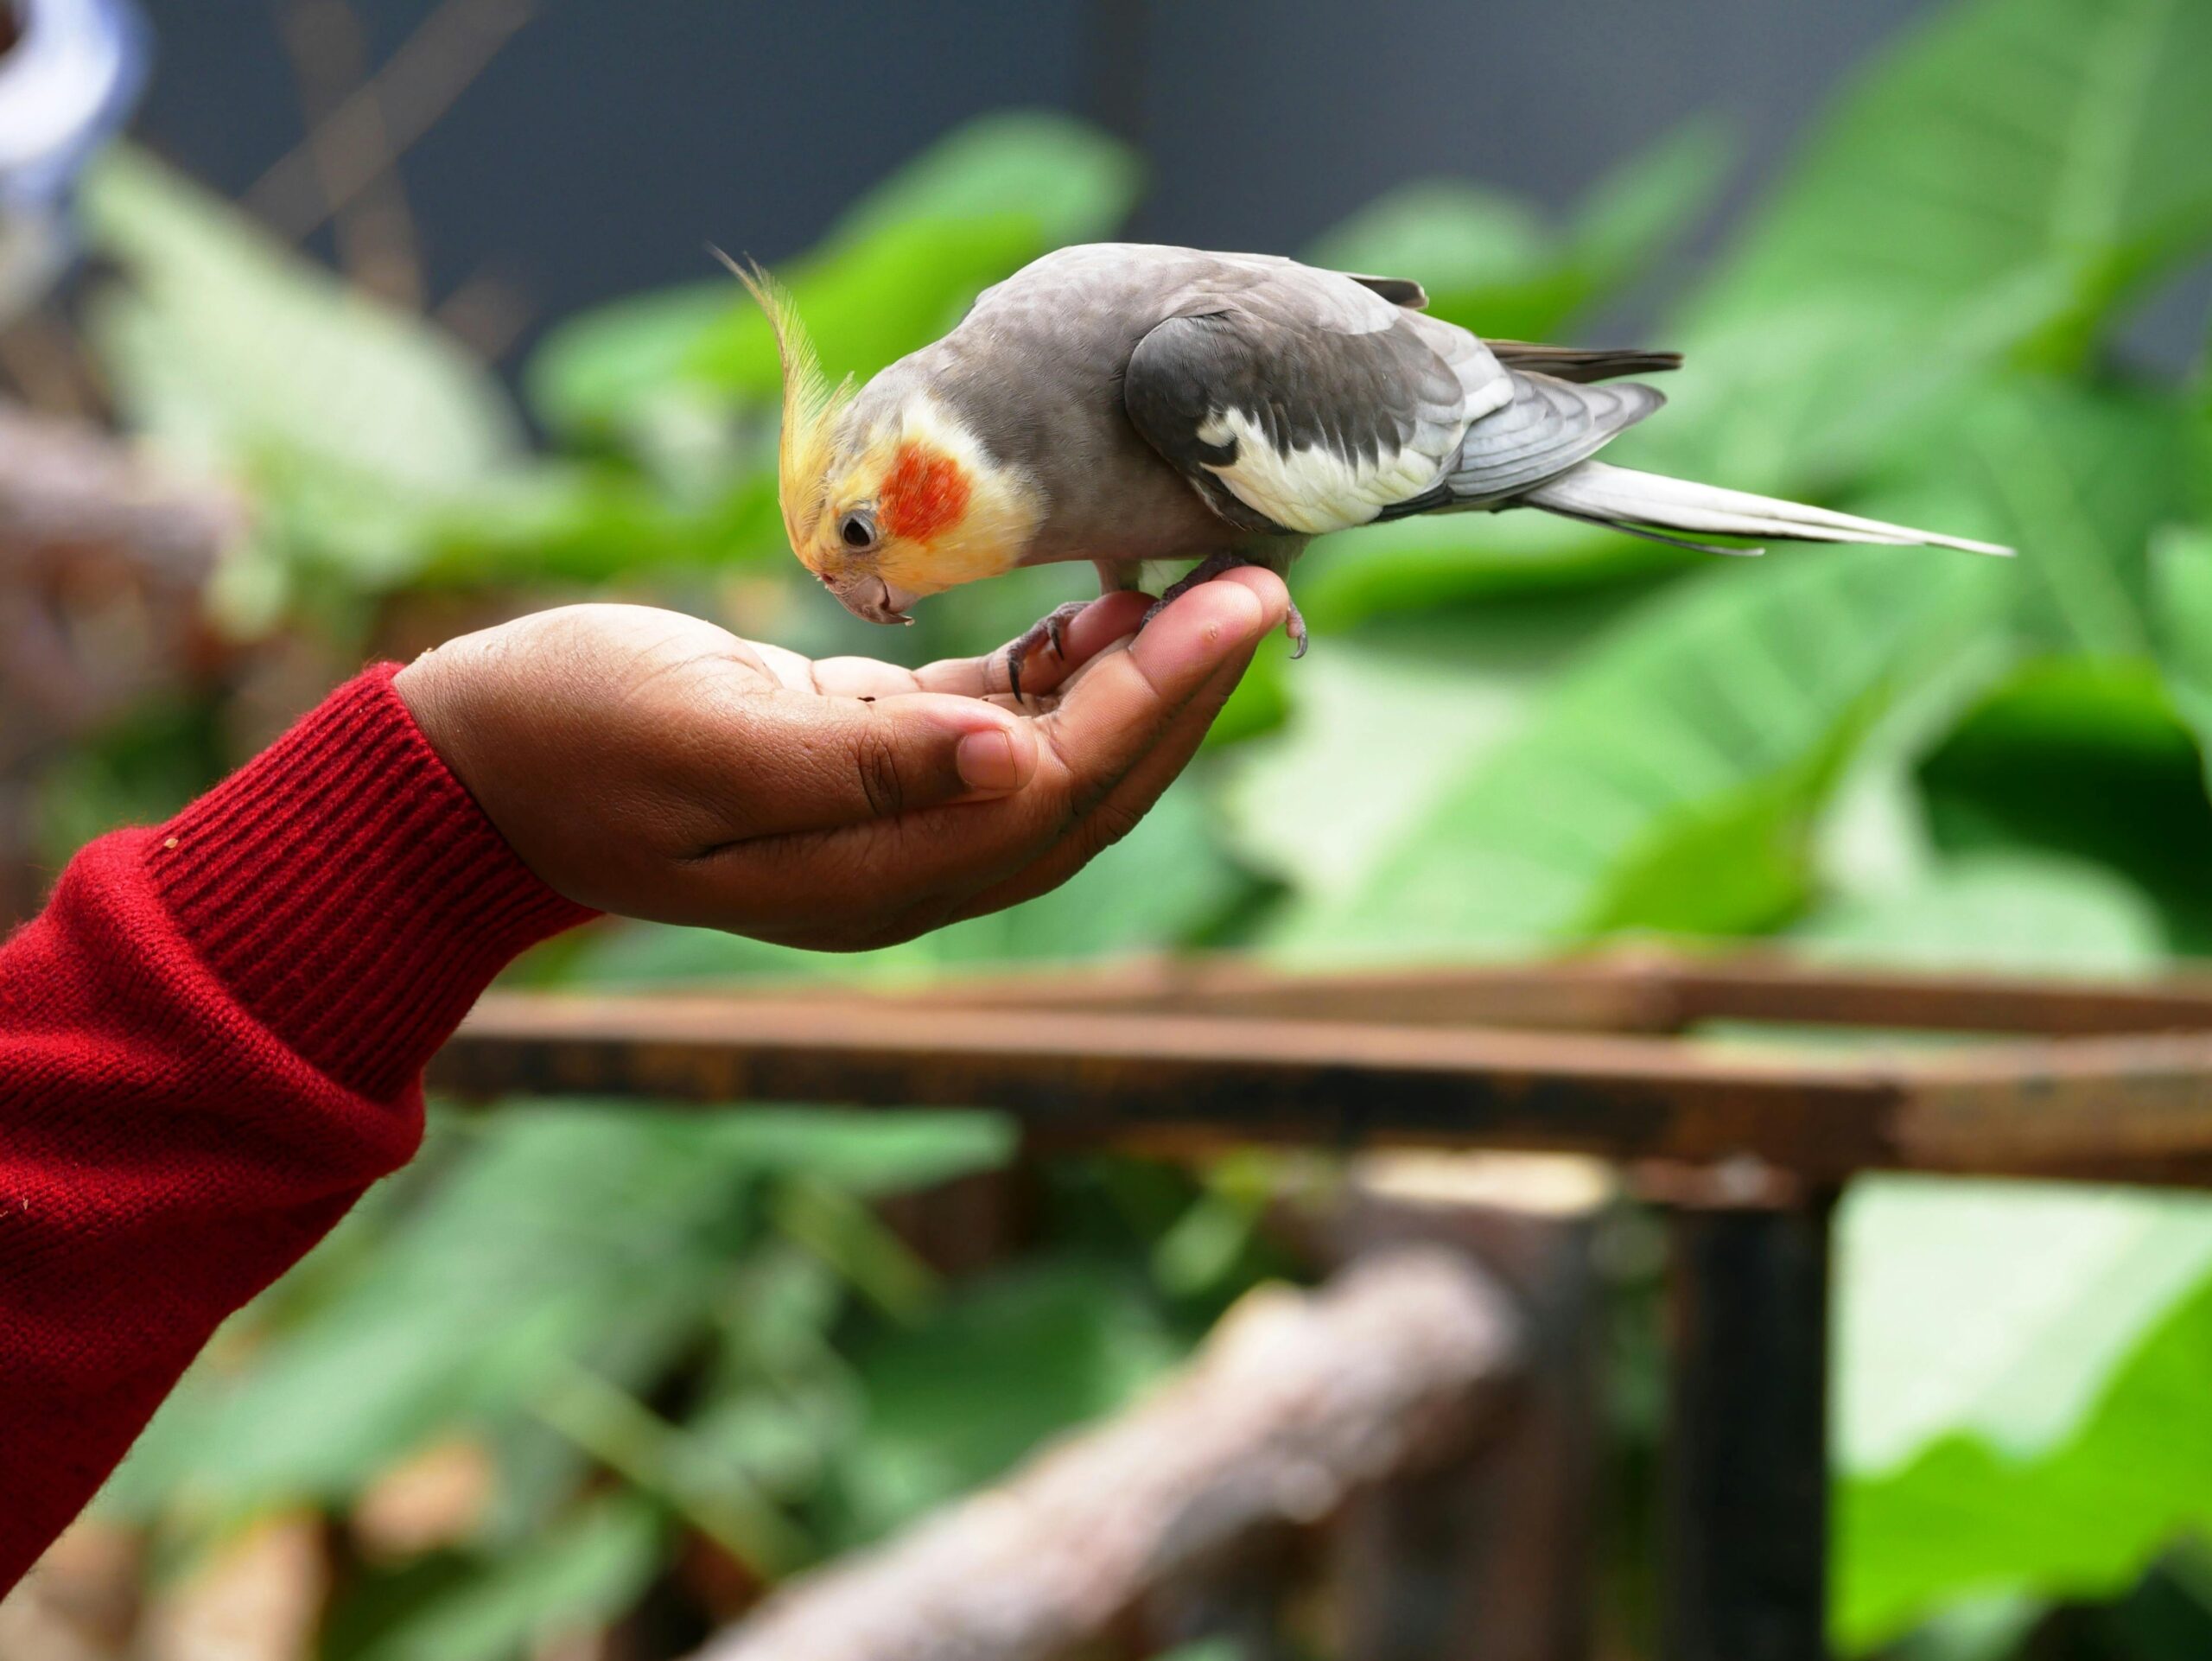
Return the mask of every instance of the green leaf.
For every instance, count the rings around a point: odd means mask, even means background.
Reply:
[[[1441,789],[1518,728],[1548,675],[1607,614],[1604,604],[1579,597],[1559,605],[1516,605],[1430,625],[1329,639],[1286,675],[1296,700],[1284,729],[1244,748],[1231,763],[1221,803],[1230,843],[1241,856],[1309,895],[1345,894],[1361,884],[1406,824],[1421,817]]]
[[[2173,527],[2153,545],[2151,569],[2159,659],[2164,669],[2165,685],[2175,708],[2195,735],[2201,753],[2212,758],[2212,530]]]
[[[170,450],[215,468],[253,472],[271,456],[320,468],[367,487],[431,495],[467,487],[515,460],[520,430],[495,381],[455,343],[424,321],[372,300],[279,245],[232,207],[138,151],[111,150],[87,180],[84,209],[94,243],[127,274],[128,283],[106,289],[93,315],[93,337],[105,366],[133,422]]]
[[[2062,312],[2079,333],[2105,312],[2121,287],[2202,243],[2212,228],[2212,179],[2200,162],[2212,149],[2212,11],[2190,0],[1980,0],[1944,10],[1890,49],[1824,121],[1773,208],[1759,220],[1700,314],[1787,315],[1809,300],[1840,297],[1874,326],[1901,322],[2045,268],[2068,270],[2074,296]]]
[[[524,367],[524,384],[532,412],[553,431],[570,436],[615,430],[662,398],[680,393],[690,380],[699,340],[752,302],[725,274],[709,279],[618,300],[560,322],[545,334]]]
[[[1853,1187],[1841,1220],[1838,1453],[1847,1472],[1873,1477],[1897,1469],[1947,1435],[1972,1434],[2016,1460],[2045,1456],[2071,1440],[2145,1333],[2196,1291],[2212,1265],[2212,1201],[2200,1197],[2024,1183],[1883,1177]]]
[[[525,1647],[543,1648],[558,1638],[609,1622],[641,1594],[663,1557],[662,1528],[653,1509],[626,1495],[614,1494],[595,1499],[541,1537],[378,1632],[372,1640],[338,1651],[339,1661],[505,1661]]]
[[[2004,1385],[1997,1433],[1967,1431],[1942,1437],[1897,1469],[1847,1483],[1838,1499],[1837,1637],[1853,1652],[1872,1649],[1941,1603],[1962,1596],[2031,1593],[2057,1599],[2104,1599],[2120,1593],[2177,1537],[2212,1537],[2212,1421],[2203,1413],[2204,1380],[2212,1371],[2212,1281],[2203,1281],[2139,1339],[2117,1370],[2086,1390],[2088,1367],[2065,1352],[2074,1339],[2038,1350],[2036,1366]],[[2092,1282],[2060,1271],[2054,1298],[2075,1302],[2075,1319],[2094,1341],[2147,1310],[2142,1282],[2170,1289],[2175,1276],[2152,1227],[2120,1246],[2109,1276]],[[2039,1299],[2018,1254],[2046,1271],[2055,1267],[2048,1238],[2024,1216],[1997,1243],[2016,1248],[2003,1257],[1960,1231],[1946,1239],[1948,1258],[1981,1257],[1983,1295],[1999,1287]],[[2202,1268],[2202,1236],[2192,1232],[2183,1251]],[[2055,1441],[2041,1433],[2063,1422],[2072,1434]],[[1993,1333],[1993,1352],[2011,1347],[2008,1335]],[[1923,1253],[1923,1268],[1947,1260]],[[1961,1347],[1974,1352],[1971,1328]]]
[[[1769,924],[1808,876],[1812,819],[1846,740],[1903,675],[1985,620],[1993,601],[1989,563],[1914,550],[1818,549],[1716,570],[1649,602],[1590,651],[1515,736],[1455,775],[1397,837],[1391,851],[1349,895],[1295,911],[1281,937],[1293,950],[1375,955],[1480,952],[1575,937],[1605,926],[1649,921],[1724,930]]]
[[[1845,902],[1816,912],[1791,932],[1793,940],[1811,956],[1934,969],[1998,969],[2068,975],[2139,973],[2155,968],[2164,956],[2164,930],[2157,906],[2140,888],[2103,865],[2045,854],[2015,850],[1973,853],[1941,864],[1923,881],[1892,894]]]
[[[1533,511],[1471,512],[1432,518],[1416,516],[1320,538],[1299,562],[1292,579],[1300,604],[1318,639],[1381,616],[1417,617],[1468,602],[1511,599],[1622,585],[1703,565],[1708,557]]]
[[[1003,1163],[1013,1144],[1007,1126],[982,1116],[927,1114],[887,1122],[862,1116],[760,1110],[707,1116],[573,1104],[517,1110],[493,1119],[343,1288],[296,1322],[265,1335],[251,1369],[234,1379],[207,1372],[152,1431],[111,1498],[134,1511],[173,1493],[216,1511],[301,1493],[345,1498],[390,1461],[462,1422],[524,1412],[549,1377],[572,1363],[590,1362],[619,1379],[650,1369],[717,1305],[728,1255],[753,1238],[753,1194],[760,1182],[794,1174],[860,1194],[919,1186]]]
[[[2110,1392],[2145,1340],[2203,1287],[2212,1265],[2212,1203],[2198,1198],[2012,1183],[1871,1178],[1853,1185],[1839,1220],[1837,1457],[1843,1472],[1840,1628],[1856,1648],[1883,1639],[1910,1621],[1961,1598],[1992,1601],[1999,1631],[2017,1627],[2022,1603],[2133,1578],[2110,1557],[2108,1518],[2081,1511],[2057,1470],[2079,1437],[2112,1434]],[[2163,923],[2147,896],[2106,867],[2050,856],[1989,851],[1943,862],[1917,885],[1882,900],[1840,906],[1810,920],[1799,935],[1821,953],[1920,966],[2079,973],[2143,971],[2160,960]],[[2003,1501],[1956,1486],[1986,1461],[2005,1467]],[[2125,1546],[2139,1567],[2166,1537],[2155,1531]]]
[[[1961,422],[1967,452],[1949,461],[1954,468],[1979,471],[1999,514],[1998,535],[2021,550],[2022,581],[2042,590],[2023,615],[2043,638],[2109,656],[2145,655],[2151,647],[2145,550],[2154,530],[2183,510],[2187,484],[2184,410],[2171,395],[2119,392],[2050,380],[2017,380],[1980,391]]]
[[[999,1272],[963,1289],[926,1327],[887,1333],[859,1347],[853,1356],[870,1402],[868,1420],[851,1447],[846,1481],[853,1543],[876,1536],[1003,1472],[1048,1435],[1116,1409],[1173,1364],[1179,1352],[1134,1280],[1105,1267],[1075,1259],[1047,1259]]]
[[[2212,902],[2204,892],[2202,849],[2212,844],[2212,805],[2206,798],[2202,754],[2152,665],[2047,657],[2026,662],[1975,704],[1920,769],[1930,826],[1938,846],[1953,852],[2033,850],[2103,865],[2156,902],[2170,950],[2198,951],[2212,942]]]

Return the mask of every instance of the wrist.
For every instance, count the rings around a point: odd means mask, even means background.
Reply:
[[[445,762],[393,684],[397,671],[386,664],[344,685],[261,755],[143,840],[144,856],[157,891],[196,951],[251,1015],[329,1076],[369,1096],[390,1096],[405,1085],[497,972],[526,947],[593,915],[541,883],[518,859]]]

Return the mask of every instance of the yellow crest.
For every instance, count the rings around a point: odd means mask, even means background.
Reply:
[[[835,387],[830,385],[787,291],[755,263],[748,270],[716,249],[717,257],[738,277],[766,314],[774,332],[782,378],[782,415],[779,457],[779,495],[782,515],[795,552],[806,561],[817,524],[823,510],[829,483],[828,476],[837,418],[856,392],[851,376]]]

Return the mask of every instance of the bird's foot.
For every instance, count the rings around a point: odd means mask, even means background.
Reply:
[[[1139,626],[1141,629],[1181,595],[1234,569],[1262,563],[1234,553],[1217,553],[1204,559],[1186,575],[1166,589],[1147,610]],[[1294,600],[1289,605],[1285,622],[1286,634],[1294,645],[1293,660],[1306,656],[1310,642],[1307,627]]]
[[[1006,648],[1010,690],[1018,703],[1021,698],[1021,668],[1037,651],[1049,646],[1054,656],[1065,659],[1065,639],[1067,624],[1091,603],[1086,600],[1065,602],[1033,625]]]

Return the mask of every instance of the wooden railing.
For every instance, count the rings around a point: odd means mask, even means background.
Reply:
[[[1176,1154],[1263,1139],[1350,1150],[1387,1144],[1552,1150],[1604,1159],[1671,1218],[1670,1394],[1664,1507],[1665,1653],[1669,1661],[1810,1661],[1824,1653],[1829,1218],[1839,1191],[1858,1172],[1898,1169],[2212,1186],[2212,981],[2114,985],[1859,972],[1777,962],[1637,957],[1529,966],[1300,977],[1230,961],[1149,964],[888,993],[855,989],[615,998],[509,995],[487,998],[434,1065],[434,1083],[466,1098],[585,1095],[720,1104],[753,1100],[991,1107],[1014,1114],[1046,1145],[1119,1145]],[[1518,1651],[1444,1638],[1432,1652],[1572,1661],[1573,1622],[1555,1622]],[[1363,1653],[1412,1656],[1376,1639]]]

